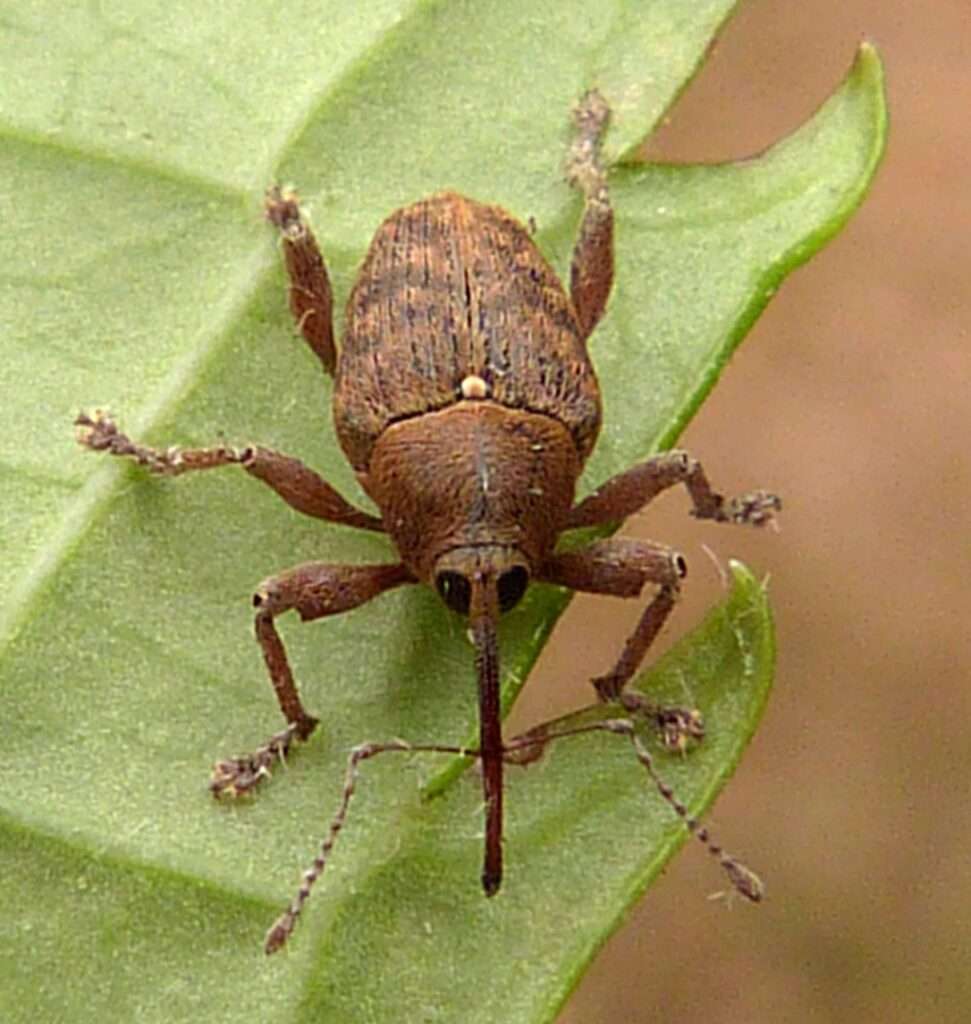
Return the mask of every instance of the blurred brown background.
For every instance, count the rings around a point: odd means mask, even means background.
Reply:
[[[615,1022],[971,1021],[971,682],[968,628],[971,388],[971,297],[971,2],[958,0],[919,4],[906,0],[751,0],[727,28],[703,71],[648,149],[652,159],[713,162],[754,154],[796,127],[835,89],[863,36],[877,43],[887,66],[892,122],[889,149],[872,193],[841,235],[785,283],[683,440],[725,489],[770,486],[787,501],[780,534],[713,530],[689,519],[685,495],[674,493],[627,529],[678,545],[690,560],[689,592],[664,643],[697,621],[720,593],[717,575],[700,544],[771,574],[779,644],[777,684],[763,727],[710,819],[725,845],[756,866],[768,883],[768,900],[760,909],[705,899],[722,881],[696,843],[686,847],[600,956],[561,1017],[564,1024]],[[516,713],[524,722],[588,699],[577,659],[592,674],[605,668],[640,611],[633,603],[578,599]]]

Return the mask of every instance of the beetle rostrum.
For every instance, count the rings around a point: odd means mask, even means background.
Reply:
[[[504,742],[500,717],[498,619],[520,601],[532,580],[590,592],[633,598],[649,583],[658,588],[612,669],[593,681],[599,699],[655,722],[667,747],[680,748],[704,731],[697,711],[658,707],[626,688],[675,603],[685,566],[681,555],[659,543],[619,538],[599,540],[580,550],[557,552],[558,538],[572,528],[621,523],[666,488],[684,483],[698,518],[763,526],[781,506],[777,497],[759,490],[729,501],[713,491],[701,466],[684,452],[672,451],[651,458],[611,479],[577,504],[576,483],[602,426],[600,392],[586,343],[604,313],[613,278],[613,213],[599,148],[610,114],[604,97],[593,90],[576,106],[574,141],[567,160],[567,179],[584,199],[567,292],[523,225],[504,210],[446,191],[393,212],[377,230],[347,301],[346,327],[339,352],[334,340],[331,287],[325,261],[295,196],[276,187],[267,192],[266,215],[281,237],[292,314],[301,333],[333,382],[333,412],[339,444],[380,515],[358,510],[316,473],[292,458],[259,446],[157,449],[133,442],[104,413],[80,414],[77,423],[80,442],[167,475],[237,465],[269,486],[296,510],[319,519],[388,534],[399,556],[390,564],[346,565],[312,562],[282,572],[260,583],[254,598],[256,634],[286,725],[250,755],[217,762],[209,787],[217,797],[249,793],[318,723],[304,706],[274,620],[290,609],[307,621],[351,610],[393,587],[421,582],[434,588],[451,611],[466,618],[475,648],[480,729],[477,749],[430,744],[364,744],[352,753],[341,807],[296,899],[266,937],[268,953],[285,943],[342,826],[361,760],[389,751],[426,750],[472,755],[481,761],[486,824],[482,885],[489,896],[502,884],[503,763],[531,761],[551,739],[595,728],[627,735],[664,797],[721,862],[737,889],[756,900],[762,891],[754,875],[716,846],[655,774],[650,755],[624,718],[581,729],[537,727],[524,737]]]

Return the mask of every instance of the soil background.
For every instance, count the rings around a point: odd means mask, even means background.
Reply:
[[[779,646],[777,682],[763,726],[709,819],[723,843],[763,874],[769,894],[760,908],[706,898],[721,886],[721,876],[696,844],[687,845],[601,954],[561,1016],[562,1024],[613,1022],[966,1022],[971,1004],[971,715],[969,634],[971,371],[969,275],[971,268],[971,6],[967,0],[850,0],[752,0],[726,28],[707,65],[646,149],[650,160],[709,163],[753,155],[799,126],[837,86],[863,37],[876,43],[886,63],[892,124],[888,151],[869,198],[837,239],[786,281],[680,443],[703,460],[716,484],[730,491],[767,486],[785,497],[781,533],[717,529],[690,519],[686,495],[672,492],[626,529],[679,546],[689,560],[688,594],[663,638],[666,645],[699,620],[720,592],[719,575],[701,545],[770,575]],[[586,678],[605,669],[639,614],[640,603],[578,598],[517,707],[515,722],[525,723],[587,702]]]

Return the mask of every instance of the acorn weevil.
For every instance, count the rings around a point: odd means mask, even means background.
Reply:
[[[293,194],[270,188],[265,214],[281,235],[292,313],[303,337],[334,381],[333,412],[340,445],[380,516],[360,511],[300,461],[259,446],[153,449],[133,442],[102,412],[78,415],[78,440],[90,449],[131,458],[153,472],[168,475],[238,464],[307,516],[389,534],[400,560],[378,565],[304,564],[266,579],[254,593],[255,630],[286,725],[251,755],[217,762],[210,785],[215,796],[248,793],[318,724],[301,701],[274,619],[292,609],[305,621],[348,611],[397,586],[419,582],[433,586],[450,610],[467,618],[475,649],[481,738],[476,749],[394,742],[359,746],[352,752],[340,810],[294,901],[267,934],[267,953],[284,945],[341,828],[360,760],[391,750],[433,750],[465,754],[481,760],[486,822],[482,885],[487,896],[498,892],[502,877],[503,764],[532,760],[550,740],[593,727],[627,735],[661,792],[690,828],[719,859],[736,888],[755,901],[762,895],[759,879],[715,844],[658,777],[628,717],[578,729],[543,727],[504,742],[500,720],[497,623],[535,580],[588,592],[633,598],[649,583],[658,588],[612,669],[592,681],[599,699],[654,722],[667,746],[678,748],[704,732],[698,712],[657,706],[626,688],[675,603],[686,567],[680,554],[659,543],[619,538],[599,540],[580,550],[557,553],[557,539],[567,529],[621,523],[669,486],[685,484],[697,518],[762,526],[781,508],[779,498],[761,490],[728,501],[712,489],[699,463],[680,450],[659,454],[609,480],[577,504],[575,485],[601,429],[601,399],[586,343],[603,314],[613,280],[613,213],[599,151],[610,108],[594,90],[574,110],[575,135],[567,163],[567,178],[585,199],[567,293],[525,227],[505,211],[446,191],[394,212],[377,230],[349,296],[342,346],[336,350],[332,322],[332,293],[324,258]]]

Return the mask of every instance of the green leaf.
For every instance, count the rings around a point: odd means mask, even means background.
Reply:
[[[364,739],[463,740],[474,727],[472,656],[461,626],[432,594],[413,588],[311,629],[284,621],[285,642],[321,730],[255,802],[224,808],[204,788],[211,760],[253,746],[279,721],[251,629],[250,592],[262,577],[308,558],[360,562],[388,557],[386,540],[302,519],[240,473],[166,482],[79,452],[68,427],[79,407],[109,406],[135,436],[163,444],[258,440],[305,459],[350,497],[361,497],[328,421],[329,386],[289,325],[277,252],[259,215],[262,187],[277,177],[300,185],[342,296],[376,226],[397,204],[452,186],[538,220],[540,244],[565,267],[580,207],[561,179],[571,104],[586,87],[599,84],[615,108],[607,154],[621,161],[652,128],[694,71],[732,2],[615,3],[606,17],[588,4],[561,2],[554,13],[511,3],[381,2],[362,4],[184,5],[4,5],[0,34],[5,86],[0,100],[4,350],[0,378],[8,428],[0,437],[2,741],[0,1019],[118,1019],[549,1020],[590,957],[685,834],[622,740],[600,735],[564,741],[531,769],[509,773],[506,887],[490,902],[478,890],[481,820],[476,776],[428,759],[384,758],[367,767],[348,827],[287,955],[263,958],[261,934],[291,894],[335,808],[348,747]],[[615,166],[611,180],[618,221],[618,278],[610,310],[592,345],[605,396],[605,429],[583,484],[587,489],[675,438],[782,277],[834,233],[861,199],[883,150],[884,116],[879,60],[867,46],[839,91],[800,132],[752,162],[712,167]],[[680,701],[685,679],[707,719],[709,738],[684,761],[658,754],[663,772],[695,813],[703,810],[735,763],[764,702],[771,666],[771,633],[763,590],[739,567],[731,597],[649,676],[649,686]],[[564,604],[564,595],[538,585],[502,628],[506,699],[511,701]],[[420,799],[433,783],[444,796]]]

